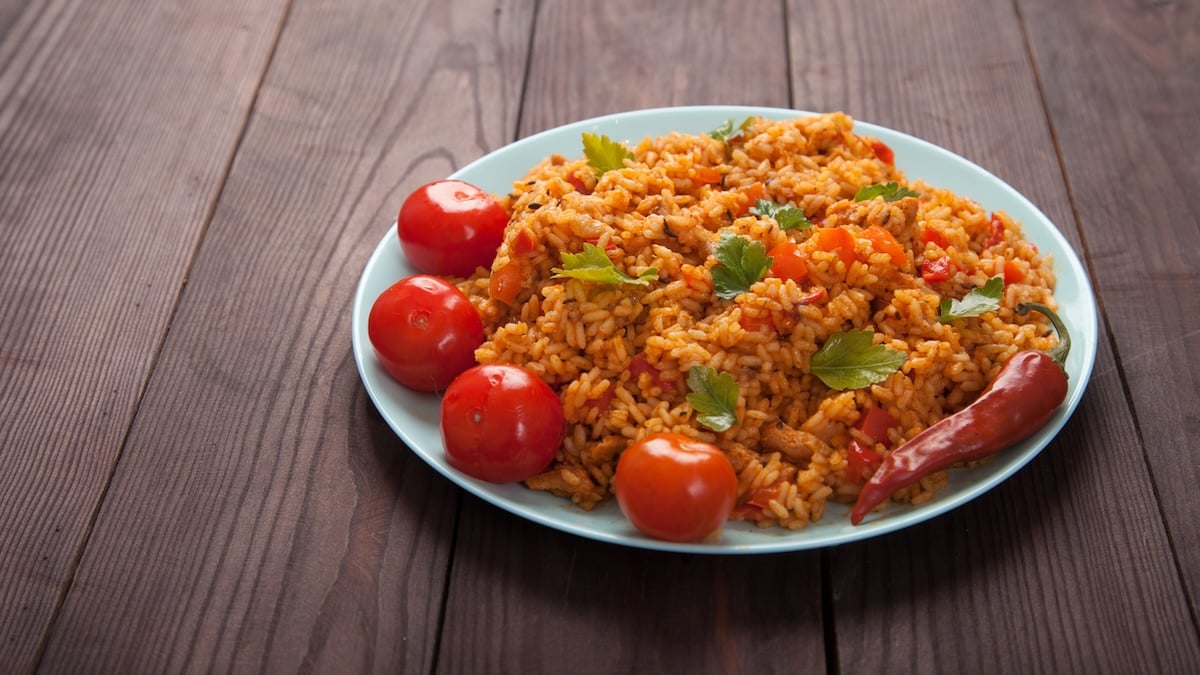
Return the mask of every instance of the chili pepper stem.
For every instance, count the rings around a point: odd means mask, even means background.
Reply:
[[[1069,333],[1064,323],[1055,311],[1040,303],[1027,302],[1018,304],[1015,311],[1020,315],[1024,315],[1031,309],[1035,310],[1048,318],[1056,331],[1058,338],[1058,345],[1044,352],[1049,356],[1061,367],[1066,370],[1065,362],[1071,347],[1071,341]]]

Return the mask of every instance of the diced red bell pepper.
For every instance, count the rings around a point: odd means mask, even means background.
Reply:
[[[933,259],[926,259],[921,266],[921,272],[923,280],[928,283],[934,283],[947,280],[952,276],[955,270],[955,266],[948,255]]]
[[[986,243],[986,246],[993,246],[1000,243],[1003,239],[1005,230],[1003,222],[996,213],[992,213],[990,219],[990,229],[991,233],[989,238]]]
[[[874,442],[890,445],[888,432],[893,428],[899,426],[899,422],[884,408],[877,406],[871,406],[866,409],[854,427],[860,430]]]
[[[872,140],[871,146],[878,159],[889,165],[894,165],[894,151],[887,145],[881,141],[877,140]]]
[[[849,482],[860,482],[864,480],[869,469],[882,463],[882,458],[872,449],[855,439],[850,442],[847,452],[847,466],[844,476]]]

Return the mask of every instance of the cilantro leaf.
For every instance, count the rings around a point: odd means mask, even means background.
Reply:
[[[873,332],[869,330],[852,330],[834,333],[811,359],[810,372],[831,388],[837,390],[858,389],[884,380],[901,367],[907,359],[907,355],[880,345],[873,345]]]
[[[687,384],[690,391],[686,398],[689,403],[697,413],[697,421],[712,430],[719,432],[727,430],[737,423],[736,410],[739,394],[739,386],[729,373],[719,373],[712,367],[697,365],[688,370]]]
[[[977,316],[998,310],[1003,296],[1004,283],[1001,275],[989,279],[982,288],[974,288],[960,300],[950,299],[944,299],[940,304],[940,322],[945,324],[961,318]]]
[[[777,204],[769,201],[760,199],[750,210],[752,214],[774,218],[782,230],[787,231],[794,229],[806,229],[812,227],[813,223],[807,218],[803,210],[795,206]]]
[[[611,139],[606,135],[599,135],[585,132],[581,135],[584,153],[588,160],[588,165],[596,170],[597,177],[610,170],[623,168],[625,159],[634,159],[634,155],[622,144]]]
[[[744,131],[748,130],[753,123],[753,117],[746,117],[739,126],[735,127],[733,119],[726,119],[719,127],[707,133],[709,136],[719,141],[725,142],[741,135]]]
[[[749,290],[751,285],[759,280],[771,266],[773,259],[766,255],[766,249],[762,243],[725,231],[720,236],[715,255],[719,263],[711,271],[716,295],[723,299],[731,299]]]
[[[906,187],[901,187],[895,182],[889,182],[863,186],[857,191],[854,197],[854,201],[858,202],[867,200],[882,196],[886,202],[891,202],[897,201],[906,197],[920,197],[920,194]]]
[[[625,283],[641,285],[649,285],[650,281],[657,278],[658,273],[656,268],[648,268],[637,277],[632,277],[619,270],[600,247],[584,242],[582,252],[578,254],[563,252],[560,255],[564,267],[552,269],[555,278],[569,277],[587,281],[617,285]]]

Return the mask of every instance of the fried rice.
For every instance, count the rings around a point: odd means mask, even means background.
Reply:
[[[990,213],[969,198],[908,178],[891,163],[890,151],[875,139],[855,134],[850,117],[835,113],[782,121],[752,119],[734,139],[678,133],[643,140],[630,148],[635,159],[598,176],[585,157],[550,156],[535,166],[501,199],[511,218],[492,266],[459,283],[484,320],[486,341],[475,353],[479,363],[505,362],[529,368],[559,392],[567,424],[565,440],[550,468],[525,482],[591,509],[612,494],[616,461],[628,443],[656,432],[676,432],[713,443],[727,454],[739,478],[739,499],[732,518],[795,529],[821,518],[827,501],[851,502],[864,478],[849,466],[848,449],[854,439],[881,457],[932,424],[970,404],[1017,350],[1050,348],[1056,341],[1040,315],[1017,316],[1015,306],[1028,300],[1054,307],[1051,259],[1022,237],[1020,226],[1003,212]],[[714,294],[715,247],[722,233],[741,235],[771,248],[793,240],[807,259],[807,276],[798,282],[768,274],[732,300]],[[839,392],[810,372],[811,357],[837,332],[871,330],[874,342],[907,356],[900,369],[875,384]],[[688,399],[687,372],[699,364],[733,376],[738,386],[735,425],[719,434],[700,423]],[[564,253],[579,253],[586,242],[602,249],[617,268],[633,278],[654,267],[658,278],[647,285],[596,283],[554,276]],[[1007,278],[997,310],[947,323],[938,320],[941,301],[960,298],[997,275]],[[758,199],[801,208],[813,227],[784,230],[774,218],[750,210]],[[916,504],[930,499],[949,479],[943,471],[895,493],[892,500]],[[856,427],[866,410],[878,406],[898,422],[886,439],[872,439]],[[817,231],[841,227],[853,235],[855,255],[849,261],[817,244]],[[860,187],[894,181],[920,196],[854,201]],[[886,229],[903,249],[902,260],[864,234],[872,225]],[[492,298],[500,281],[520,288],[511,304]],[[922,278],[923,266],[937,260],[946,273]]]

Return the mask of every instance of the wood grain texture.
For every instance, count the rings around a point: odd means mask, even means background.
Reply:
[[[727,559],[669,555],[593,543],[523,522],[475,499],[468,499],[460,521],[438,665],[439,672],[561,672],[584,673],[637,672],[789,672],[802,663],[804,670],[821,671],[825,664],[819,553]],[[645,3],[627,0],[619,2],[548,2],[539,11],[520,128],[521,135],[595,115],[638,108],[703,103],[741,103],[788,106],[782,5],[771,2]],[[698,34],[726,47],[707,49]],[[779,592],[780,579],[794,580],[784,595]]]
[[[0,670],[11,672],[29,668],[64,591],[133,416],[199,238],[233,153],[281,16],[282,2],[246,6],[239,2],[213,2],[187,8],[140,2],[95,3],[50,0],[4,4],[0,12],[0,289],[0,627]]]
[[[1193,195],[1200,178],[1194,147],[1200,119],[1200,8],[1189,2],[1124,3],[1106,0],[1101,2],[1019,3],[1023,14],[1084,236],[1099,295],[1132,402],[1141,443],[1128,449],[1135,458],[1140,449],[1149,462],[1196,621],[1200,596],[1200,533],[1194,520],[1200,505],[1200,466],[1196,461],[1195,423],[1200,420],[1200,267],[1200,210]],[[1079,49],[1078,45],[1104,45],[1104,49]]]
[[[733,557],[684,555],[629,549],[577,538],[520,519],[472,497],[467,497],[461,518],[437,672],[460,673],[668,673],[751,672],[756,673],[821,672],[825,666],[818,553]]]
[[[691,2],[586,2],[569,0],[544,2],[539,13],[520,129],[520,137],[576,120],[628,110],[681,105],[736,104],[787,107],[789,100],[782,5],[775,1],[721,2],[706,0]]]
[[[1141,663],[1176,671],[1197,660],[1195,640],[1149,477],[1138,455],[1138,439],[1110,349],[1103,348],[1086,398],[1068,427],[1037,461],[977,503],[926,525],[831,553],[839,664],[843,671],[926,670],[941,672],[1073,672],[1105,669],[1138,670]],[[836,109],[922,137],[976,161],[1027,195],[1048,214],[1082,255],[1084,245],[1067,194],[1018,17],[1010,5],[934,0],[906,6],[903,12],[873,11],[862,3],[789,4],[797,107]],[[1054,500],[1056,519],[1043,518],[1044,500]],[[960,648],[986,634],[975,649]],[[1130,539],[1140,542],[1137,551],[1126,550]]]
[[[512,135],[531,16],[523,3],[459,2],[296,2],[292,7],[247,129],[92,537],[45,654],[47,671],[159,672],[252,670],[421,672],[431,667],[458,496],[377,420],[359,382],[350,351],[351,302],[362,267],[409,191],[504,143]]]

